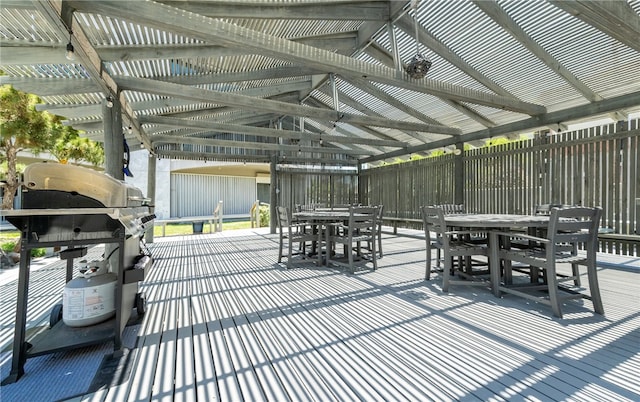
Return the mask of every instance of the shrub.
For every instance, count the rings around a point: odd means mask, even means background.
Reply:
[[[4,252],[12,252],[16,246],[16,242],[12,241],[7,241],[9,242],[2,243],[0,246]],[[35,249],[31,249],[31,257],[33,258],[42,257],[46,255],[46,250],[43,248],[33,248]]]
[[[270,206],[268,205],[261,205],[259,210],[260,216],[260,225],[261,227],[265,227],[270,225]]]

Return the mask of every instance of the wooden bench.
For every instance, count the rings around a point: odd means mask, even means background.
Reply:
[[[195,217],[173,218],[166,219],[160,220],[158,219],[154,220],[154,226],[158,226],[162,227],[162,234],[163,238],[166,235],[165,230],[167,224],[190,223],[192,224],[201,222],[204,223],[209,222],[210,232],[213,233],[213,228],[214,216],[206,216],[202,217],[194,216]]]
[[[161,220],[157,219],[154,221],[154,225],[162,226],[162,235],[164,238],[165,234],[166,224],[177,223],[203,223],[208,222],[210,229],[210,233],[214,233],[214,226],[217,233],[222,231],[222,221],[223,216],[222,209],[223,201],[219,201],[214,211],[213,212],[212,216],[197,216],[176,218],[164,219]]]
[[[422,219],[412,218],[387,217],[383,216],[382,219],[383,224],[388,224],[393,227],[393,234],[397,234],[397,230],[399,222],[400,223],[407,223],[418,224],[422,225],[423,222]]]
[[[601,250],[605,247],[610,250],[614,244],[624,245],[629,248],[632,253],[634,248],[635,248],[636,253],[640,253],[640,235],[634,234],[605,233],[598,233],[598,239],[602,244]]]

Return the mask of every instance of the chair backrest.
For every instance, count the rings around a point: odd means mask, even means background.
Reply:
[[[377,217],[379,209],[377,206],[350,206],[349,211],[349,218],[348,229],[351,233],[366,231],[373,231],[377,230]]]
[[[443,207],[438,206],[422,206],[421,209],[424,227],[426,236],[431,239],[437,239],[447,241],[448,237],[442,234],[447,231],[446,226]]]
[[[297,212],[318,210],[326,207],[325,206],[324,204],[317,203],[313,203],[315,204],[296,204],[296,210]]]
[[[382,204],[377,207],[378,209],[377,220],[378,226],[381,226],[383,217],[384,209],[384,204],[383,206]]]
[[[552,208],[550,214],[550,219],[547,234],[548,238],[552,244],[568,243],[573,244],[584,244],[584,248],[589,251],[594,252],[597,250],[597,236],[602,212],[602,208],[573,207],[568,208]]]
[[[290,212],[287,207],[279,206],[277,208],[277,218],[278,216],[277,222],[278,226],[281,230],[290,228],[289,227],[291,222],[291,216]]]
[[[540,204],[535,207],[534,214],[537,215],[550,215],[552,207],[553,208],[557,208],[561,209],[574,207],[574,206],[566,204]]]
[[[462,214],[466,213],[466,211],[463,204],[440,204],[438,205],[434,205],[434,207],[441,208],[443,212],[445,215],[452,214]]]

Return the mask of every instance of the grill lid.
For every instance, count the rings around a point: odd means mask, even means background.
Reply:
[[[106,174],[95,170],[79,166],[56,163],[41,162],[28,165],[24,172],[24,180],[26,191],[50,190],[73,194],[78,194],[96,200],[105,207],[115,207],[120,208],[136,206],[142,206],[148,199],[144,198],[140,189]],[[39,205],[40,208],[47,208],[47,205]]]

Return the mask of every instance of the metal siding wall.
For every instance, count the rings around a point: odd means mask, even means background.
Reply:
[[[205,216],[213,213],[218,201],[223,200],[223,215],[248,214],[253,203],[256,199],[256,178],[194,174],[174,173],[171,177],[171,217]]]

